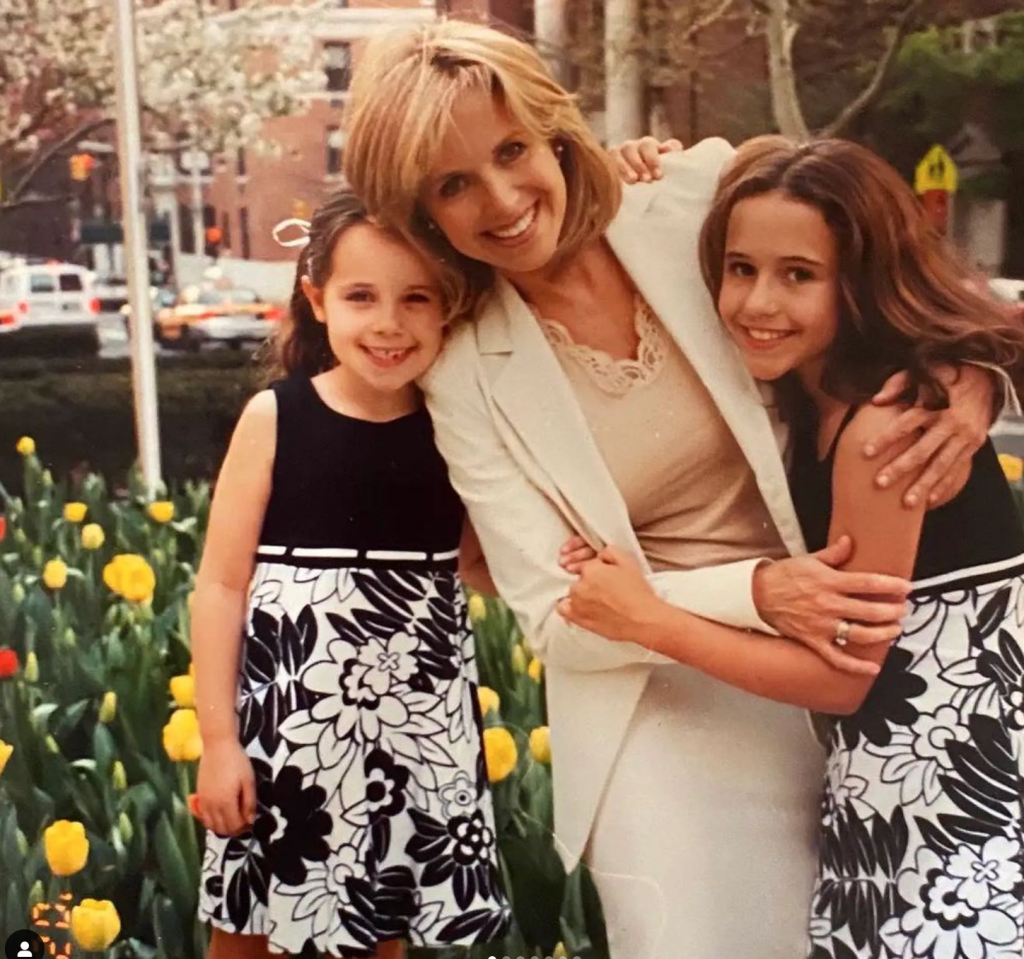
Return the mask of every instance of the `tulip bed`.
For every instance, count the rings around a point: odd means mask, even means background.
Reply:
[[[208,517],[209,487],[192,482],[153,503],[137,482],[115,500],[98,474],[85,475],[73,489],[44,470],[31,439],[26,436],[16,446],[24,469],[23,496],[13,497],[0,489],[0,932],[32,927],[51,942],[51,955],[101,954],[119,959],[197,959],[205,953],[207,931],[195,921],[203,833],[190,805],[200,748],[190,671],[188,604]],[[544,715],[543,672],[503,604],[474,595],[469,606],[477,637],[488,771],[494,792],[502,867],[513,903],[515,924],[507,939],[471,950],[413,951],[415,957],[574,956],[596,959],[607,955],[599,906],[589,878],[580,869],[567,878],[552,844],[552,796],[549,743]]]

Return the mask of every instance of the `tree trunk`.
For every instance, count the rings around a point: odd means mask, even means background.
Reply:
[[[567,83],[565,52],[566,42],[566,0],[534,0],[534,24],[538,50],[557,81],[563,85]]]
[[[774,118],[780,133],[802,140],[808,139],[810,135],[800,102],[792,59],[792,46],[799,25],[790,17],[790,0],[768,0],[766,36],[768,45],[770,90]]]
[[[643,90],[640,65],[634,49],[639,21],[640,0],[605,0],[605,140],[610,145],[617,145],[623,141],[643,135]]]

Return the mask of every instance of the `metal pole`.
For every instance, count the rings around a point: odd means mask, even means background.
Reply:
[[[136,58],[136,38],[133,0],[112,0],[115,16],[115,55],[118,148],[125,254],[131,313],[130,332],[136,435],[143,481],[150,495],[154,495],[161,481],[160,450],[155,363],[150,300],[146,226],[142,200],[142,182],[143,171]]]

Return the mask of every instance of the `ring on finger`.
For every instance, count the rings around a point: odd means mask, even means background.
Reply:
[[[847,645],[851,628],[850,622],[844,619],[840,619],[837,625],[836,631],[833,640],[834,646],[843,647]]]

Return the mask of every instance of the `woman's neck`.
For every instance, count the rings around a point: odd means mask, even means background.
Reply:
[[[525,274],[503,273],[504,277],[515,286],[522,297],[545,315],[555,316],[573,309],[608,290],[610,279],[617,274],[629,285],[629,280],[615,255],[602,238],[591,243],[570,257],[540,270]]]
[[[843,419],[849,408],[849,403],[826,392],[821,385],[825,364],[825,358],[821,357],[806,363],[795,371],[797,378],[809,400],[814,405],[816,412],[818,449],[819,457],[824,456],[831,447]]]
[[[417,410],[422,402],[421,393],[413,382],[396,390],[382,390],[374,388],[358,377],[353,375],[344,367],[339,365],[326,372],[314,377],[314,383],[324,402],[335,411],[357,418],[375,422],[385,422],[402,417]]]

